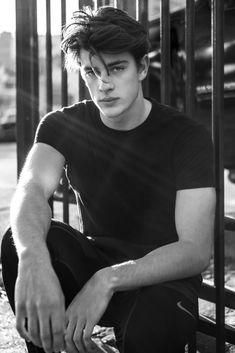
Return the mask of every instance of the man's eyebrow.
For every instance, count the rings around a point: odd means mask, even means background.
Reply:
[[[116,60],[116,61],[108,63],[107,66],[108,68],[121,64],[128,64],[128,60]]]
[[[85,71],[93,70],[92,69],[92,67],[90,66],[86,66],[81,68]]]
[[[128,64],[128,60],[118,60],[111,62],[106,65],[108,67],[106,68],[110,68],[117,65],[124,64]],[[83,68],[84,71],[88,71],[93,69],[97,70],[99,68],[95,67],[91,66],[92,65],[88,65]]]

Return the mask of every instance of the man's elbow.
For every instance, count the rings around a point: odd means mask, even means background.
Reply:
[[[202,249],[199,249],[198,255],[197,257],[198,265],[200,269],[200,273],[204,272],[209,266],[211,261],[212,255],[212,247],[207,246]]]

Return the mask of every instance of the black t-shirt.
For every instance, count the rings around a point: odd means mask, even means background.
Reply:
[[[128,131],[122,131],[109,128],[101,121],[98,109],[92,101],[84,101],[56,112],[49,113],[41,121],[36,135],[35,142],[42,142],[52,146],[65,156],[66,164],[66,170],[69,181],[75,192],[82,216],[84,234],[92,238],[96,244],[114,263],[140,257],[152,250],[164,245],[177,241],[178,237],[175,226],[175,202],[177,190],[206,187],[213,186],[212,144],[208,133],[203,126],[173,109],[151,100],[152,108],[148,118],[140,126]]]

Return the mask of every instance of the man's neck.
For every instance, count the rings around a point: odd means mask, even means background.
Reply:
[[[126,131],[131,130],[137,127],[143,123],[148,117],[151,110],[152,104],[151,102],[143,97],[142,99],[138,99],[138,101],[131,108],[131,109],[123,114],[115,117],[107,117],[101,114],[100,115],[102,121],[106,126],[115,130],[121,130]]]

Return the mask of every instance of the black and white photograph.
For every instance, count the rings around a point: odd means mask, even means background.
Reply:
[[[0,353],[235,353],[235,0],[7,0],[0,3]]]

